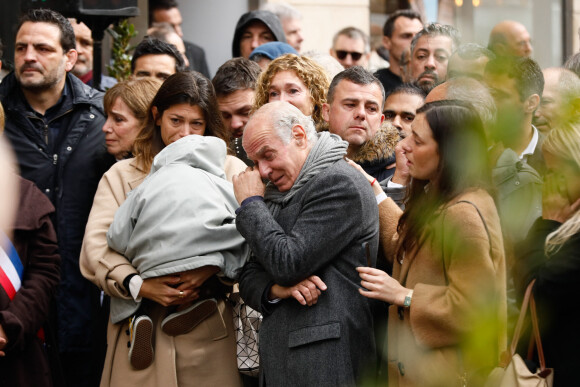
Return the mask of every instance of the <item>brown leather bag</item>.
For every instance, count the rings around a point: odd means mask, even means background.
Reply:
[[[535,301],[532,292],[535,279],[528,285],[524,298],[512,341],[509,350],[503,353],[499,366],[494,369],[490,374],[484,387],[553,387],[553,375],[554,369],[545,367],[545,360],[539,330]],[[528,359],[532,359],[534,341],[536,346],[540,365],[539,369],[534,373],[529,370],[524,361],[516,352],[517,345],[522,331],[527,310],[529,303],[532,323],[533,334],[530,344],[530,349],[528,353]]]

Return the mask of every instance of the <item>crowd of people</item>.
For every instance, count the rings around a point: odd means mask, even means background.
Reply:
[[[91,31],[85,24],[49,9],[32,9],[22,17],[15,34],[14,69],[0,85],[0,386],[457,386],[484,386],[508,348],[526,289],[532,280],[544,353],[555,387],[575,385],[580,339],[576,310],[580,294],[574,282],[580,271],[580,53],[570,57],[564,66],[542,69],[534,59],[530,35],[521,23],[506,20],[491,28],[488,47],[462,40],[454,26],[424,22],[415,10],[397,10],[385,21],[382,49],[371,52],[369,36],[354,25],[339,29],[328,52],[302,52],[301,14],[285,3],[271,4],[240,16],[232,41],[232,54],[211,79],[202,47],[183,40],[182,16],[175,0],[149,1],[149,30],[132,54],[130,80],[118,80],[102,75],[99,90],[93,88]],[[240,373],[232,292],[263,317],[259,331],[259,377]],[[537,372],[538,353],[528,353],[527,341],[521,349],[531,373]]]

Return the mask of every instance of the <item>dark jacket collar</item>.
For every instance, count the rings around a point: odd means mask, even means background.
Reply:
[[[85,104],[91,105],[104,113],[100,98],[96,98],[101,92],[98,91],[85,84],[72,74],[67,73],[66,78],[66,84],[71,94],[66,97],[72,99],[72,105]],[[22,94],[18,92],[19,85],[15,77],[14,72],[10,72],[2,81],[0,85],[0,99],[6,109],[14,108],[22,101],[15,97]]]

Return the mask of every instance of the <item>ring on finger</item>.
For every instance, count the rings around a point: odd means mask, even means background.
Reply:
[[[185,292],[181,291],[179,293],[179,298],[184,298],[184,293]]]

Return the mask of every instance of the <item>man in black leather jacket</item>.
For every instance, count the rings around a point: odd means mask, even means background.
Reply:
[[[100,292],[81,275],[78,262],[85,226],[99,179],[115,160],[107,154],[102,128],[105,118],[102,106],[102,93],[84,84],[70,73],[76,61],[75,36],[69,21],[59,13],[46,9],[36,9],[24,16],[18,28],[15,43],[15,71],[4,78],[0,88],[0,99],[6,111],[5,136],[13,147],[23,177],[34,182],[51,201],[57,211],[52,218],[57,234],[62,262],[62,276],[56,304],[56,334],[63,374],[67,385],[82,386],[98,385],[103,362],[106,332],[98,323],[102,310]]]

